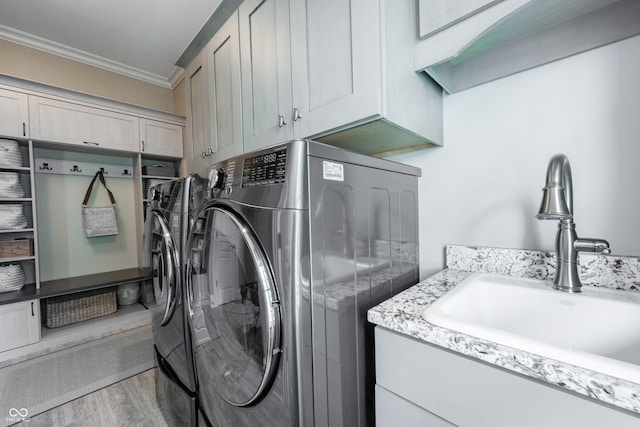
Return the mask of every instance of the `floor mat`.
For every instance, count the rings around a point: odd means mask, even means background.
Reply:
[[[7,426],[65,403],[154,367],[153,348],[153,339],[151,327],[147,326],[53,353],[0,369],[0,426]]]

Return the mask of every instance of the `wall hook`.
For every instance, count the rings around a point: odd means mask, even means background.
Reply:
[[[101,167],[100,170],[101,173],[105,175],[108,174],[108,170],[107,172],[104,168],[105,167]]]
[[[45,162],[38,168],[41,170],[53,170],[49,165],[49,164]]]
[[[130,171],[128,170],[130,169],[124,169],[123,173],[121,174],[126,176],[130,176],[132,175]]]
[[[77,165],[73,165],[73,167],[69,170],[72,172],[77,172],[79,173],[83,171],[77,167],[79,166],[77,166]]]

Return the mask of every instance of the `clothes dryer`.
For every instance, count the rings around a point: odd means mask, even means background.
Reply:
[[[172,180],[157,184],[149,189],[144,236],[144,244],[146,257],[145,264],[153,269],[153,285],[155,302],[151,307],[155,357],[158,368],[156,379],[156,396],[160,408],[168,424],[172,426],[195,426],[197,422],[197,389],[191,349],[191,336],[186,317],[183,281],[186,243],[187,234],[191,178]]]
[[[373,327],[366,322],[367,309],[419,281],[417,208],[418,204],[417,179],[421,170],[409,166],[353,153],[312,141],[298,140],[239,156],[217,164],[192,177],[196,184],[194,223],[189,232],[186,283],[188,312],[199,391],[201,416],[214,426],[373,426],[374,407]]]

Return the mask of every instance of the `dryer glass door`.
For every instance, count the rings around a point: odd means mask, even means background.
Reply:
[[[188,282],[189,305],[194,343],[196,364],[203,404],[214,401],[220,396],[228,403],[239,407],[255,405],[268,391],[277,370],[280,347],[280,310],[272,273],[263,250],[248,225],[230,209],[214,202],[204,209],[197,220],[206,225],[194,227],[190,233],[189,244],[191,254],[189,262]]]

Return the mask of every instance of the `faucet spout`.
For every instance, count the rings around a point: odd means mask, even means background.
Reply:
[[[581,291],[582,284],[579,277],[577,260],[578,252],[583,251],[602,253],[610,253],[609,243],[601,239],[582,239],[577,237],[573,220],[573,198],[572,177],[569,159],[563,154],[556,154],[549,162],[541,206],[536,218],[544,220],[555,219],[559,220],[555,243],[556,251],[556,272],[554,280],[554,288],[563,291],[576,293]]]
[[[572,218],[573,214],[573,189],[571,169],[569,161],[566,155],[562,154],[556,154],[549,162],[546,179],[546,184],[543,190],[543,199],[538,214],[535,216],[539,219],[559,219]]]

